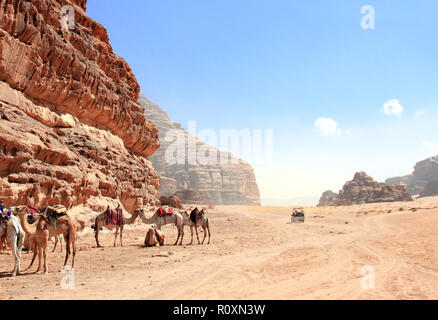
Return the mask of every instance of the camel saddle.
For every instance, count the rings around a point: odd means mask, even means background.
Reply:
[[[161,217],[170,216],[174,214],[174,212],[172,208],[168,208],[168,210],[164,209],[166,208],[160,207],[157,211],[157,213],[156,211],[157,216]]]
[[[193,223],[198,224],[199,219],[205,214],[205,211],[203,210],[199,211],[197,207],[196,209],[193,210],[190,215],[190,219],[191,219]]]
[[[57,206],[50,206],[46,208],[43,212],[43,216],[44,214],[50,222],[51,220],[54,226],[56,225],[56,221],[61,217],[67,216],[67,210],[64,206],[60,205],[55,205]]]
[[[119,208],[114,210],[110,209],[107,209],[105,212],[105,220],[107,225],[114,225],[119,226],[123,225],[123,214],[122,209]]]

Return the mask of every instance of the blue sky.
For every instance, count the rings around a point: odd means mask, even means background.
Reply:
[[[107,28],[114,51],[130,64],[146,96],[167,111],[173,120],[187,126],[188,121],[196,120],[199,128],[224,129],[274,129],[274,153],[272,165],[254,165],[264,203],[290,204],[308,199],[314,201],[327,189],[338,191],[346,180],[350,180],[356,171],[363,170],[378,180],[409,173],[417,161],[438,154],[438,92],[436,88],[438,75],[438,3],[434,1],[397,1],[388,0],[370,1],[348,0],[343,1],[243,0],[155,0],[132,0],[121,2],[117,0],[88,0],[88,15]],[[375,30],[362,30],[361,25],[361,7],[369,4],[375,7]],[[314,125],[318,118],[332,119],[339,126],[334,135],[323,135]],[[382,112],[384,103],[397,99],[404,111],[397,115],[387,115]]]

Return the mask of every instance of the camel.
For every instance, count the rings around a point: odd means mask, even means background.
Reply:
[[[120,239],[121,247],[123,247],[123,233],[124,225],[129,225],[133,224],[139,215],[139,211],[136,211],[130,218],[126,219],[122,212],[122,221],[121,225],[107,224],[106,218],[106,214],[110,209],[108,205],[107,210],[103,213],[96,217],[95,223],[92,227],[95,231],[95,236],[97,247],[101,248],[98,237],[100,231],[103,226],[110,230],[116,229],[114,243],[114,247],[116,247],[116,241],[120,229]],[[117,208],[120,209],[120,204]]]
[[[158,229],[156,225],[151,225],[148,230],[146,234],[145,241],[144,245],[147,247],[155,247],[164,246],[165,235],[162,231]]]
[[[205,213],[200,216],[200,212],[198,208],[192,210],[190,215],[185,211],[179,213],[183,218],[183,228],[182,232],[181,243],[182,243],[184,235],[184,226],[189,226],[191,230],[191,241],[190,245],[194,244],[193,243],[193,227],[195,230],[198,241],[198,245],[203,245],[206,239],[207,233],[208,230],[208,244],[210,244],[210,240],[211,236],[209,221],[208,217]],[[204,237],[202,243],[200,241],[198,232],[197,228],[201,226],[204,232]],[[195,219],[196,223],[193,221]]]
[[[15,265],[12,272],[12,277],[16,278],[15,277],[20,274],[20,270],[21,254],[24,241],[25,237],[25,233],[19,222],[18,218],[14,216],[11,216],[8,221],[0,219],[0,238],[6,237],[8,245],[11,249],[14,256],[15,261]]]
[[[75,258],[77,250],[76,243],[77,231],[76,220],[71,218],[68,214],[58,217],[55,224],[44,215],[40,215],[33,224],[29,224],[25,210],[21,210],[18,214],[21,224],[26,234],[26,236],[31,238],[34,249],[34,254],[30,266],[26,269],[29,270],[32,266],[37,256],[38,258],[38,266],[36,273],[40,272],[42,264],[41,263],[42,257],[44,260],[43,268],[44,274],[48,274],[47,255],[47,247],[50,238],[62,235],[66,243],[66,256],[64,266],[64,268],[67,264],[70,256],[73,250],[72,261],[72,268],[74,268]]]
[[[146,224],[156,225],[157,229],[161,231],[161,228],[166,225],[172,224],[176,226],[178,231],[178,237],[174,245],[178,245],[178,241],[181,236],[183,232],[183,219],[182,215],[178,213],[174,213],[174,214],[161,217],[159,216],[157,212],[155,212],[152,216],[148,217],[146,217],[146,216],[143,209],[140,209],[140,216],[143,223]],[[181,246],[182,244],[182,240],[180,244]]]
[[[1,253],[7,249],[7,241],[6,234],[2,235],[4,236],[0,236],[0,253]]]

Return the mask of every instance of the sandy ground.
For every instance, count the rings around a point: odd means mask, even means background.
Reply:
[[[64,253],[57,252],[49,255],[50,275],[26,273],[13,280],[4,273],[0,275],[0,299],[438,299],[438,198],[428,198],[409,203],[377,204],[335,208],[306,208],[307,220],[305,225],[290,224],[291,208],[263,207],[218,207],[208,213],[211,221],[212,245],[148,248],[142,247],[145,231],[143,225],[125,232],[125,248],[112,248],[113,235],[109,233],[101,234],[101,241],[106,247],[102,249],[96,248],[93,236],[90,232],[80,238],[75,273],[75,290],[64,290],[61,285],[61,279],[66,275],[59,272],[63,263]],[[375,289],[366,291],[362,285],[364,277],[362,269],[366,265],[372,266],[375,273]],[[14,265],[11,255],[0,255],[0,272],[11,270]],[[164,228],[169,242],[173,243],[176,238],[176,229],[172,225]],[[31,255],[23,254],[23,266],[27,267]],[[185,244],[190,241],[190,230],[186,228]],[[156,257],[164,251],[173,253],[168,257]]]

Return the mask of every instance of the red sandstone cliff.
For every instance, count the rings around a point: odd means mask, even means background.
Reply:
[[[0,198],[8,205],[24,204],[38,206],[61,203],[69,207],[99,202],[99,198],[119,199],[128,210],[157,202],[156,196],[159,185],[159,178],[148,159],[159,147],[157,128],[144,118],[144,108],[137,103],[140,88],[128,64],[113,52],[105,28],[86,16],[86,0],[0,0]],[[61,7],[65,5],[71,5],[75,10],[75,27],[72,31],[61,28]]]

